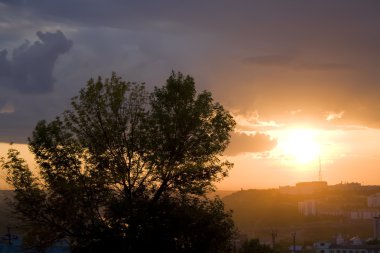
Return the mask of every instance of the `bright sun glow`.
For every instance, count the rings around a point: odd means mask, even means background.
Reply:
[[[320,144],[317,139],[318,131],[313,129],[288,129],[285,133],[278,141],[278,147],[283,151],[284,155],[288,158],[293,159],[297,162],[303,164],[311,162],[318,159],[318,157],[320,154]]]

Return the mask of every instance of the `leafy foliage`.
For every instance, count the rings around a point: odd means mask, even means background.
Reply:
[[[7,159],[2,159],[2,167],[8,171],[7,181],[16,189],[14,208],[30,227],[28,241],[44,245],[63,239],[68,241],[73,251],[88,252],[119,251],[140,252],[162,249],[168,252],[222,252],[228,249],[234,230],[230,212],[225,212],[222,201],[205,199],[205,193],[213,189],[215,182],[225,177],[232,164],[221,159],[235,123],[230,114],[219,104],[214,102],[210,93],[205,91],[197,95],[193,78],[173,72],[164,87],[156,88],[150,95],[145,89],[143,84],[125,82],[114,73],[110,79],[89,80],[86,87],[72,101],[72,108],[51,122],[39,121],[29,141],[29,146],[38,165],[38,174],[34,175],[16,150],[10,150]]]

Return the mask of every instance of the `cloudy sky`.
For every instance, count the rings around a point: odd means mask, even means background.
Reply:
[[[380,184],[380,1],[322,0],[308,1],[294,0],[272,1],[268,0],[256,1],[173,1],[39,0],[2,0],[0,4],[0,143],[3,153],[8,142],[25,143],[38,120],[53,118],[69,107],[69,99],[77,93],[90,77],[109,76],[113,70],[129,81],[146,82],[148,88],[163,85],[172,69],[195,77],[198,90],[206,89],[234,115],[238,125],[226,154],[235,165],[228,178],[219,185],[221,189],[231,189],[272,187],[317,179],[320,163],[324,179],[331,183],[358,181],[364,184]],[[300,159],[301,154],[290,147],[296,142],[309,152],[309,159]]]

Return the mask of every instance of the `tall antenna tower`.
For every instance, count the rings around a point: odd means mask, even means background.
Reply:
[[[318,177],[318,181],[322,181],[322,176],[321,161],[321,157],[319,154],[319,166]]]

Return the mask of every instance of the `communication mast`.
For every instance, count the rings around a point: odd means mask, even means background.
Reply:
[[[319,164],[318,179],[320,181],[322,181],[322,176],[321,161],[321,157],[319,154]]]

